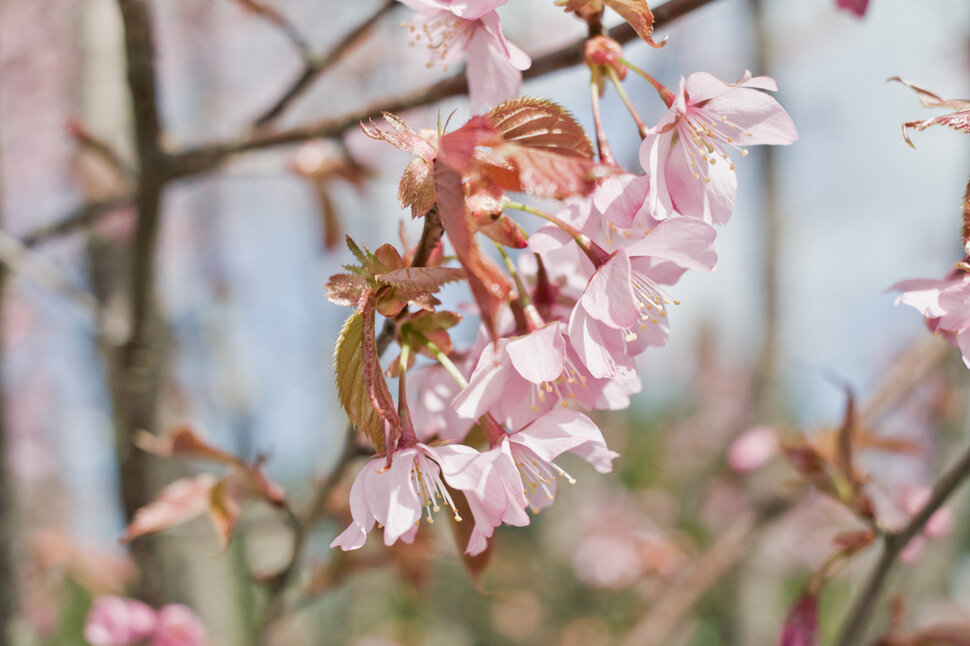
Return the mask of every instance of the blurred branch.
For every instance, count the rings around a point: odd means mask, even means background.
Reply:
[[[305,60],[309,60],[312,55],[308,44],[298,29],[280,13],[272,7],[257,0],[234,0],[237,4],[250,13],[276,26],[300,53]]]
[[[378,20],[397,5],[396,0],[387,0],[367,19],[347,34],[321,58],[315,58],[311,55],[304,56],[304,68],[301,73],[291,85],[274,104],[257,118],[254,123],[257,127],[262,126],[273,120],[285,111],[291,103],[306,91],[319,76],[338,62],[348,53],[367,35]]]
[[[91,316],[97,322],[99,309],[96,298],[90,293],[72,282],[52,263],[31,252],[22,242],[0,230],[0,261],[5,269],[33,280],[37,284],[54,292],[65,296]]]
[[[728,572],[744,554],[749,541],[756,532],[775,519],[789,507],[788,501],[773,499],[760,505],[737,518],[694,563],[687,574],[664,591],[659,600],[630,632],[623,642],[623,646],[661,646],[667,643],[670,636],[681,624],[684,617],[698,600]]]
[[[924,527],[930,518],[970,475],[970,448],[968,448],[959,459],[934,485],[930,498],[920,511],[902,528],[896,531],[885,533],[882,552],[879,560],[867,579],[862,592],[850,610],[834,646],[855,646],[863,634],[868,623],[872,612],[886,582],[889,573],[903,549]]]
[[[129,180],[137,180],[137,173],[127,164],[113,147],[106,142],[96,137],[89,132],[80,121],[74,118],[69,118],[66,125],[67,131],[78,143],[82,148],[90,151],[98,156],[122,176]]]
[[[338,137],[363,121],[380,116],[382,111],[397,113],[435,103],[443,99],[467,93],[468,85],[464,73],[460,72],[428,86],[400,97],[362,110],[309,125],[273,133],[258,133],[235,141],[211,144],[176,152],[171,155],[173,175],[183,177],[211,171],[228,158],[241,153],[301,142],[309,139]],[[585,37],[558,50],[534,59],[531,67],[522,73],[525,80],[584,63]],[[659,28],[680,17],[713,1],[709,0],[671,0],[654,9],[655,27]],[[610,37],[625,44],[639,37],[626,22],[608,31]]]
[[[90,202],[83,204],[70,213],[48,224],[41,226],[25,236],[20,240],[25,247],[32,247],[53,238],[68,234],[89,227],[99,220],[102,216],[116,209],[130,205],[135,199],[135,195],[124,195],[105,200]]]
[[[131,249],[129,297],[130,335],[117,357],[108,350],[109,375],[115,422],[115,437],[120,469],[120,485],[122,504],[126,520],[130,523],[137,510],[149,502],[147,472],[148,454],[132,449],[132,436],[137,429],[154,429],[163,354],[161,350],[161,321],[155,305],[155,263],[162,189],[169,179],[167,160],[160,146],[161,125],[158,110],[156,69],[150,3],[146,0],[118,0],[123,25],[127,79],[132,103],[135,146],[140,180],[135,193],[136,227]],[[149,602],[158,601],[160,568],[153,566],[154,556],[149,541],[133,547],[133,554],[140,573],[138,595]]]

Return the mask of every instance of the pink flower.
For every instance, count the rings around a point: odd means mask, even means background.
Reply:
[[[695,268],[707,271],[713,269],[717,258],[712,246],[716,233],[709,224],[693,218],[671,218],[661,222],[641,238],[611,254],[592,274],[581,297],[572,312],[569,323],[569,340],[593,377],[605,378],[615,374],[623,356],[636,354],[648,346],[663,345],[667,341],[666,313],[671,300],[661,286],[677,279],[684,268]],[[637,341],[637,346],[627,346]]]
[[[505,39],[495,8],[504,4],[506,0],[470,0],[451,2],[444,0],[399,0],[419,13],[409,27],[417,43],[426,43],[431,55],[430,67],[436,62],[447,66],[454,63],[467,53],[466,77],[468,81],[471,106],[474,112],[487,105],[494,105],[517,95],[521,84],[521,71],[531,66],[531,59],[519,48]]]
[[[970,367],[970,274],[960,271],[954,271],[944,279],[916,279],[899,282],[890,289],[902,292],[894,303],[911,305],[924,316],[928,328],[935,334],[940,334],[960,349],[965,363]]]
[[[475,555],[481,553],[487,546],[487,539],[493,535],[495,528],[504,523],[515,526],[527,526],[530,521],[525,511],[527,501],[520,476],[508,442],[504,441],[491,449],[476,455],[465,454],[460,458],[449,462],[446,477],[451,485],[464,491],[475,522],[466,550],[466,554]]]
[[[760,426],[749,429],[737,437],[731,444],[728,450],[728,462],[732,469],[741,473],[748,473],[759,468],[768,462],[774,455],[778,453],[779,445],[777,434],[771,427]]]
[[[179,604],[170,604],[158,609],[158,622],[151,642],[151,646],[203,646],[208,642],[205,626],[194,612],[186,606]]]
[[[837,7],[850,11],[860,18],[864,16],[868,7],[869,0],[836,0]]]
[[[459,442],[465,438],[473,423],[459,415],[452,404],[452,400],[459,394],[461,388],[452,375],[439,364],[435,363],[417,369],[407,380],[408,394],[414,428],[419,440],[426,441],[436,436],[441,439]],[[463,373],[467,375],[466,370],[459,366]]]
[[[499,339],[497,343],[485,345],[467,386],[453,401],[454,412],[468,419],[476,419],[489,412],[508,427],[519,428],[551,410],[557,403],[564,406],[573,401],[588,409],[621,409],[629,405],[629,395],[639,391],[639,381],[631,367],[621,374],[619,383],[611,384],[608,380],[593,378],[567,341],[565,323],[557,320],[520,337]]]
[[[728,222],[736,200],[737,184],[734,167],[724,148],[737,148],[743,156],[747,154],[746,146],[764,144],[789,144],[797,140],[797,133],[789,116],[777,101],[760,90],[778,90],[775,81],[768,77],[753,77],[747,71],[737,83],[728,84],[703,71],[681,80],[679,92],[674,95],[667,114],[655,127],[647,131],[640,149],[640,163],[651,178],[649,203],[655,205],[655,216],[663,218],[675,211],[721,225]]]
[[[385,458],[377,457],[367,462],[353,483],[350,493],[351,523],[346,530],[334,539],[330,546],[349,550],[361,548],[366,540],[367,533],[378,523],[384,528],[384,543],[389,546],[399,539],[411,543],[424,512],[429,523],[433,523],[432,511],[440,511],[439,499],[454,512],[456,520],[460,520],[452,498],[442,479],[442,470],[448,471],[449,461],[456,460],[463,464],[467,463],[468,458],[478,453],[474,448],[460,445],[433,447],[418,443],[412,447],[396,450],[391,466],[387,468]]]
[[[95,600],[88,614],[83,631],[84,637],[92,646],[128,646],[149,637],[155,630],[157,620],[155,611],[144,603],[131,599],[114,596],[101,596]]]
[[[619,454],[608,448],[600,430],[593,421],[581,413],[570,409],[556,408],[524,428],[508,435],[509,449],[520,474],[533,513],[549,505],[554,498],[556,490],[556,480],[561,477],[572,483],[576,481],[553,461],[564,452],[571,452],[586,460],[600,473],[612,472],[612,462]]]

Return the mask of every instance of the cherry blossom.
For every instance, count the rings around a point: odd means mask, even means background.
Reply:
[[[896,304],[904,304],[912,306],[923,315],[931,332],[941,335],[960,349],[966,364],[970,367],[970,274],[960,271],[955,271],[943,279],[913,279],[897,283],[891,289],[902,292],[896,299]]]
[[[869,4],[869,0],[835,0],[838,7],[849,11],[859,17],[863,17],[867,10]]]
[[[419,13],[408,27],[416,43],[426,45],[431,56],[428,66],[440,63],[446,67],[458,61],[467,53],[466,77],[468,81],[470,102],[473,111],[518,95],[522,77],[520,73],[531,65],[531,58],[515,45],[505,39],[496,9],[507,0],[467,0],[463,2],[448,2],[444,0],[399,0]]]
[[[703,71],[681,79],[679,91],[672,98],[668,112],[655,127],[647,130],[640,149],[640,163],[651,178],[648,200],[654,207],[656,217],[666,217],[674,211],[720,225],[728,222],[736,200],[737,184],[734,165],[724,148],[734,148],[747,155],[747,146],[765,144],[790,144],[797,140],[797,133],[789,116],[776,100],[760,90],[778,91],[775,81],[766,76],[753,77],[747,71],[737,83],[728,84]]]
[[[434,523],[432,513],[440,510],[439,500],[452,510],[456,520],[462,520],[442,477],[442,470],[448,471],[449,461],[456,460],[463,464],[478,451],[470,447],[459,445],[432,447],[418,443],[411,447],[397,450],[390,465],[384,457],[374,458],[367,462],[354,481],[350,493],[351,525],[333,540],[331,547],[339,546],[345,551],[363,547],[367,534],[378,522],[384,529],[384,543],[389,546],[400,539],[408,543],[412,542],[423,513],[429,523]]]

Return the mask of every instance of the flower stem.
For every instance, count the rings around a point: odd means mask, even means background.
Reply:
[[[641,139],[646,136],[647,127],[636,110],[624,89],[616,71],[611,67],[607,67],[607,72],[612,83],[637,126]]]
[[[602,124],[602,120],[599,102],[599,84],[600,72],[598,67],[591,67],[590,86],[590,96],[600,160],[604,165],[617,166],[615,159],[609,146],[608,139]]]
[[[469,384],[460,371],[441,349],[421,332],[413,329],[410,334],[430,351],[434,354],[439,363],[455,380],[463,389]]]
[[[626,59],[621,57],[618,61],[646,80],[658,93],[669,109],[676,97],[674,93],[668,88],[662,84],[649,74]]]
[[[576,243],[593,263],[597,268],[608,258],[609,254],[595,243],[587,236],[570,224],[557,217],[523,203],[509,201],[505,204],[506,208],[516,209],[539,217],[553,224],[569,234]]]
[[[530,331],[537,329],[545,325],[545,323],[534,304],[530,295],[522,281],[513,262],[503,247],[499,243],[494,242],[502,258],[507,269],[513,278],[518,292],[518,301],[524,314],[526,328]]]

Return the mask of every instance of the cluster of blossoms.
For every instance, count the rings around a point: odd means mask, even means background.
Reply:
[[[137,600],[113,596],[102,596],[95,600],[85,622],[84,633],[85,640],[93,646],[128,646],[145,643],[155,646],[204,646],[208,642],[205,627],[194,612],[184,605],[172,604],[164,606],[157,611]]]
[[[520,526],[554,499],[558,482],[575,480],[556,462],[567,451],[587,460],[598,472],[609,472],[616,456],[587,411],[623,409],[640,387],[635,358],[649,347],[664,346],[669,336],[670,289],[688,269],[710,271],[716,266],[715,227],[726,224],[734,207],[737,185],[732,155],[747,156],[747,145],[792,143],[798,137],[789,115],[765,90],[777,90],[773,79],[745,74],[737,83],[725,83],[706,73],[694,73],[674,93],[648,76],[668,108],[654,128],[640,127],[642,175],[621,170],[606,150],[598,122],[599,161],[581,127],[562,108],[546,101],[526,98],[507,101],[451,132],[415,131],[389,113],[383,130],[372,123],[364,132],[416,156],[400,180],[399,201],[426,224],[423,244],[444,232],[462,269],[444,268],[442,247],[397,250],[386,244],[372,253],[349,243],[360,264],[330,279],[329,300],[356,308],[345,327],[336,351],[338,393],[352,420],[379,450],[357,476],[350,493],[351,525],[331,543],[346,550],[360,548],[375,523],[384,528],[384,542],[412,541],[423,517],[430,523],[443,504],[457,520],[469,512],[473,524],[465,552],[478,554],[501,523]],[[406,0],[420,12],[416,26],[443,61],[452,61],[456,49],[469,50],[469,80],[476,43],[488,36],[513,67],[526,59],[504,41],[493,12],[499,1]],[[482,317],[481,333],[470,349],[454,348],[446,330],[462,318],[437,309],[436,289],[453,280],[466,280]],[[400,380],[397,401],[390,395],[375,338],[375,312],[391,319],[401,353],[385,374]],[[618,57],[619,46],[613,43],[588,60],[594,76],[621,78],[630,64]],[[560,200],[562,208],[554,215],[511,199],[510,192]],[[547,223],[529,236],[508,214],[513,209],[543,218]],[[478,247],[478,231],[496,243],[505,262],[504,272]],[[515,265],[503,249],[526,249]],[[436,363],[415,367],[416,354],[435,358]]]

